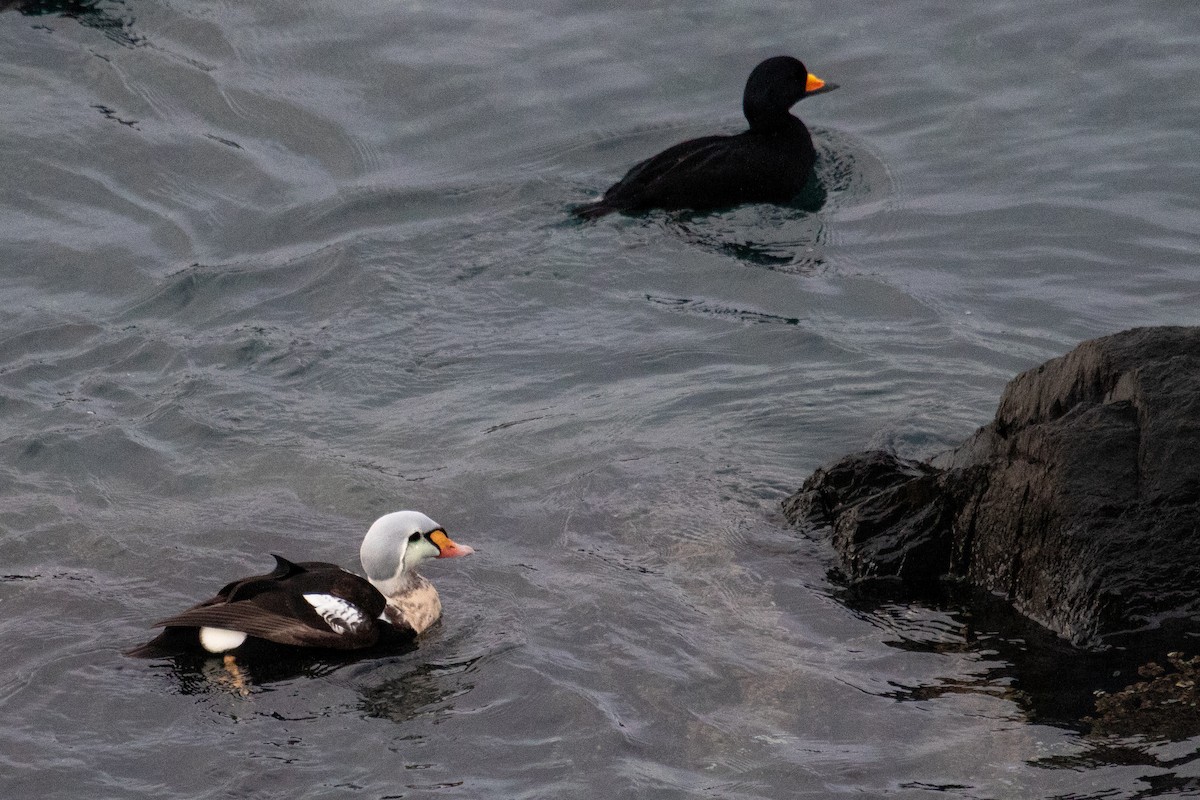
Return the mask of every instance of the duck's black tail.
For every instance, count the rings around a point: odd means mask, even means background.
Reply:
[[[188,651],[190,645],[192,649],[199,646],[195,629],[184,629],[169,627],[150,641],[137,647],[125,651],[124,655],[135,658],[151,658],[175,655]]]

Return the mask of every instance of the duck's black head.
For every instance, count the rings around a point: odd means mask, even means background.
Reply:
[[[830,91],[836,87],[809,73],[802,62],[790,56],[777,56],[768,59],[757,65],[748,78],[743,97],[743,110],[752,130],[765,132],[787,125],[791,116],[788,109],[806,96]]]

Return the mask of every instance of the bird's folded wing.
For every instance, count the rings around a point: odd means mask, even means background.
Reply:
[[[217,627],[238,631],[279,644],[300,646],[342,649],[362,648],[371,644],[378,638],[378,632],[373,625],[357,632],[338,633],[311,626],[301,620],[269,611],[255,604],[234,602],[225,604],[198,606],[154,624],[164,627]]]

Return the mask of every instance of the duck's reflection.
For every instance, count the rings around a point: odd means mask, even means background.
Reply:
[[[397,722],[404,722],[421,715],[445,709],[445,703],[455,697],[465,694],[474,688],[472,684],[455,678],[462,670],[462,665],[445,666],[421,663],[376,685],[362,690],[360,707],[366,716]]]
[[[486,654],[467,655],[457,649],[462,643],[453,637],[423,649],[419,641],[404,646],[363,652],[315,651],[265,647],[229,656],[192,653],[175,655],[166,662],[182,694],[197,696],[227,696],[253,703],[256,695],[268,693],[289,682],[335,678],[341,683],[354,685],[359,697],[357,708],[366,716],[400,722],[445,710],[447,701],[472,691],[474,683],[465,677]]]
[[[370,651],[305,650],[266,646],[239,652],[236,656],[201,653],[184,653],[172,656],[167,662],[184,695],[197,695],[219,693],[233,693],[247,696],[275,684],[298,679],[320,678],[353,666],[392,663],[417,650],[417,644],[413,643],[399,648],[391,648],[385,653]]]

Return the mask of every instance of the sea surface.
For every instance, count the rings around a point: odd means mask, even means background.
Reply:
[[[922,458],[957,443],[990,419],[1006,381],[1083,340],[1136,326],[1200,323],[1200,4],[1162,1],[1038,2],[510,2],[389,0],[8,0],[0,16],[0,796],[7,798],[1073,798],[1200,796],[1200,738],[1098,734],[1088,723],[1095,680],[1125,681],[1000,608],[862,601],[840,583],[827,540],[788,528],[778,505],[814,468],[871,445]],[[358,541],[375,516],[404,507],[426,511],[477,554],[424,569],[442,593],[445,617],[413,650],[350,663],[315,661],[234,675],[217,660],[130,660],[121,652],[153,635],[149,624],[284,556],[357,566]],[[743,81],[759,59],[787,52],[841,88],[798,105],[818,145],[817,188],[797,205],[572,221],[569,207],[594,197],[638,160],[687,137],[740,130]]]

